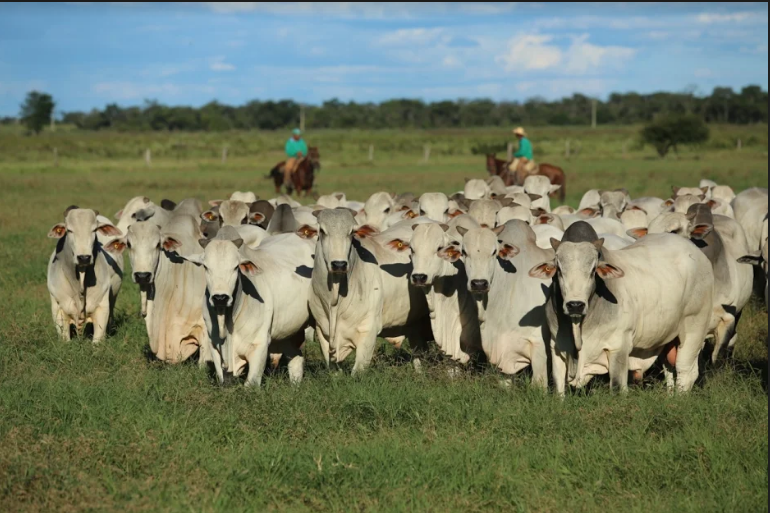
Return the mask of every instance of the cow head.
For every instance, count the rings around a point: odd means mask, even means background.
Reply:
[[[78,268],[82,269],[94,264],[96,236],[97,232],[109,237],[122,237],[122,232],[112,224],[97,221],[98,212],[88,209],[81,209],[73,205],[64,212],[65,222],[54,225],[48,233],[49,238],[65,238],[64,242],[69,248],[73,256],[72,264]]]
[[[448,222],[449,218],[449,201],[446,195],[442,193],[424,193],[419,200],[419,215],[426,217],[435,221],[443,223]]]
[[[243,243],[242,239],[238,238],[227,240],[223,238],[218,238],[211,240],[202,238],[199,242],[204,248],[204,252],[183,258],[195,264],[203,267],[205,271],[209,305],[218,310],[232,306],[241,273],[250,276],[258,274],[260,270],[253,262],[241,255],[239,250]]]
[[[321,253],[328,272],[332,274],[345,274],[349,272],[353,253],[355,249],[353,245],[353,236],[356,222],[350,210],[341,208],[324,210],[314,213],[318,219],[319,229],[319,237],[316,251]]]
[[[154,223],[150,221],[135,223],[129,227],[126,239],[132,271],[133,271],[132,277],[133,281],[141,286],[150,284],[154,282],[155,277],[162,247],[160,228]]]
[[[603,260],[603,239],[599,239],[591,226],[584,222],[580,221],[568,227],[561,242],[551,238],[551,244],[556,253],[554,261],[538,264],[528,273],[533,277],[543,279],[552,279],[556,274],[563,299],[563,314],[578,320],[585,317],[591,299],[596,291],[597,277],[605,280],[619,278],[624,275],[623,271]]]
[[[448,226],[443,224],[423,223],[412,226],[414,232],[410,246],[412,266],[413,266],[410,280],[413,285],[419,287],[430,287],[436,278],[456,274],[456,268],[447,262],[452,260],[456,261],[460,254],[460,241],[450,241],[447,234]]]
[[[519,249],[515,246],[498,241],[498,236],[504,229],[504,225],[492,230],[485,228],[467,230],[461,227],[457,227],[457,231],[462,235],[462,247],[460,254],[464,264],[468,278],[467,286],[469,291],[475,295],[479,296],[487,293],[491,286],[495,269],[498,264],[497,259],[510,260],[519,253]],[[449,257],[450,262],[458,257]]]

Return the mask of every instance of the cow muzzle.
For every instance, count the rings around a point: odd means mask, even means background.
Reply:
[[[565,304],[566,314],[573,318],[581,318],[585,316],[586,312],[586,303],[581,301],[570,301]]]
[[[214,307],[226,307],[230,305],[231,299],[230,295],[222,294],[211,295],[211,302]]]
[[[480,279],[475,279],[470,281],[470,292],[477,293],[484,293],[489,291],[489,284],[488,280]]]
[[[80,267],[85,267],[90,265],[91,264],[92,256],[90,255],[78,255],[76,259],[77,261],[77,265]]]
[[[152,274],[148,272],[133,272],[134,282],[141,285],[150,283],[152,276]]]
[[[412,284],[418,287],[425,287],[429,286],[427,274],[412,274],[411,277]]]
[[[333,273],[342,274],[347,273],[348,269],[348,263],[345,261],[331,261],[331,272]]]

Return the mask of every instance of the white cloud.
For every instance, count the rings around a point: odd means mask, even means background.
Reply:
[[[585,74],[603,68],[619,68],[636,54],[637,50],[632,48],[617,46],[599,46],[588,42],[588,33],[574,38],[570,46],[564,50],[554,43],[554,36],[537,34],[526,34],[517,36],[509,41],[507,52],[497,57],[497,62],[503,64],[506,71],[511,72],[528,70],[530,71],[557,70],[566,74],[575,75]]]
[[[34,90],[43,91],[47,88],[46,82],[39,80],[31,80],[29,81],[0,82],[0,96],[8,95],[9,96],[18,96],[26,94],[26,93]]]
[[[93,85],[92,90],[95,94],[107,98],[107,101],[130,100],[135,100],[149,98],[157,96],[171,97],[183,94],[195,93],[213,95],[222,92],[221,88],[212,85],[184,84],[163,83],[157,84],[146,84],[124,81],[115,81],[113,82],[100,82]]]
[[[454,56],[452,55],[446,55],[442,61],[443,66],[448,67],[457,67],[462,65],[462,62]]]
[[[616,68],[621,67],[624,62],[634,57],[637,51],[631,48],[616,46],[607,46],[603,47],[589,43],[588,41],[589,36],[585,34],[574,39],[572,44],[567,51],[565,55],[565,71],[570,74],[584,74],[602,67],[609,67]]]
[[[561,50],[556,46],[548,44],[553,40],[553,36],[545,35],[529,34],[531,35],[520,35],[513,38],[509,41],[506,54],[499,56],[497,61],[505,65],[505,69],[510,72],[523,69],[526,70],[540,70],[552,68],[556,66],[561,62],[562,56]]]
[[[401,29],[387,33],[380,37],[377,41],[380,45],[389,46],[403,45],[404,46],[419,45],[423,46],[437,40],[443,33],[445,29],[439,28],[411,28],[409,29]]]
[[[225,56],[220,56],[218,57],[214,57],[211,61],[209,67],[212,71],[221,72],[233,71],[237,68],[233,65],[225,62]]]
[[[740,50],[742,53],[755,54],[768,54],[768,44],[760,44],[754,47],[741,47]]]
[[[696,22],[704,24],[733,23],[759,23],[768,24],[767,12],[758,12],[742,11],[744,12],[722,13],[702,13],[696,16]]]
[[[479,15],[493,15],[504,14],[512,11],[516,6],[517,2],[465,2],[459,4],[460,11],[470,14]]]

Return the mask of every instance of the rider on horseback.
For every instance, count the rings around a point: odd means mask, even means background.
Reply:
[[[291,177],[303,157],[304,158],[308,153],[308,149],[306,143],[301,137],[301,131],[296,127],[292,132],[292,137],[287,140],[285,147],[287,158],[284,165],[284,184],[291,184]]]
[[[526,133],[522,127],[518,127],[512,131],[519,141],[519,146],[518,151],[512,156],[514,157],[509,166],[509,170],[522,177],[520,181],[523,184],[523,178],[537,173],[537,167],[533,159],[533,153],[531,143],[527,137]]]

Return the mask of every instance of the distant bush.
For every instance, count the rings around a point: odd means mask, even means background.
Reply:
[[[27,94],[24,104],[21,107],[21,119],[25,126],[32,132],[38,135],[50,121],[55,105],[51,96],[47,94],[33,91]]]
[[[654,146],[662,159],[672,147],[676,153],[679,144],[700,144],[706,142],[709,137],[709,128],[700,117],[692,115],[672,115],[663,117],[644,127],[641,132],[641,137],[645,142]]]

